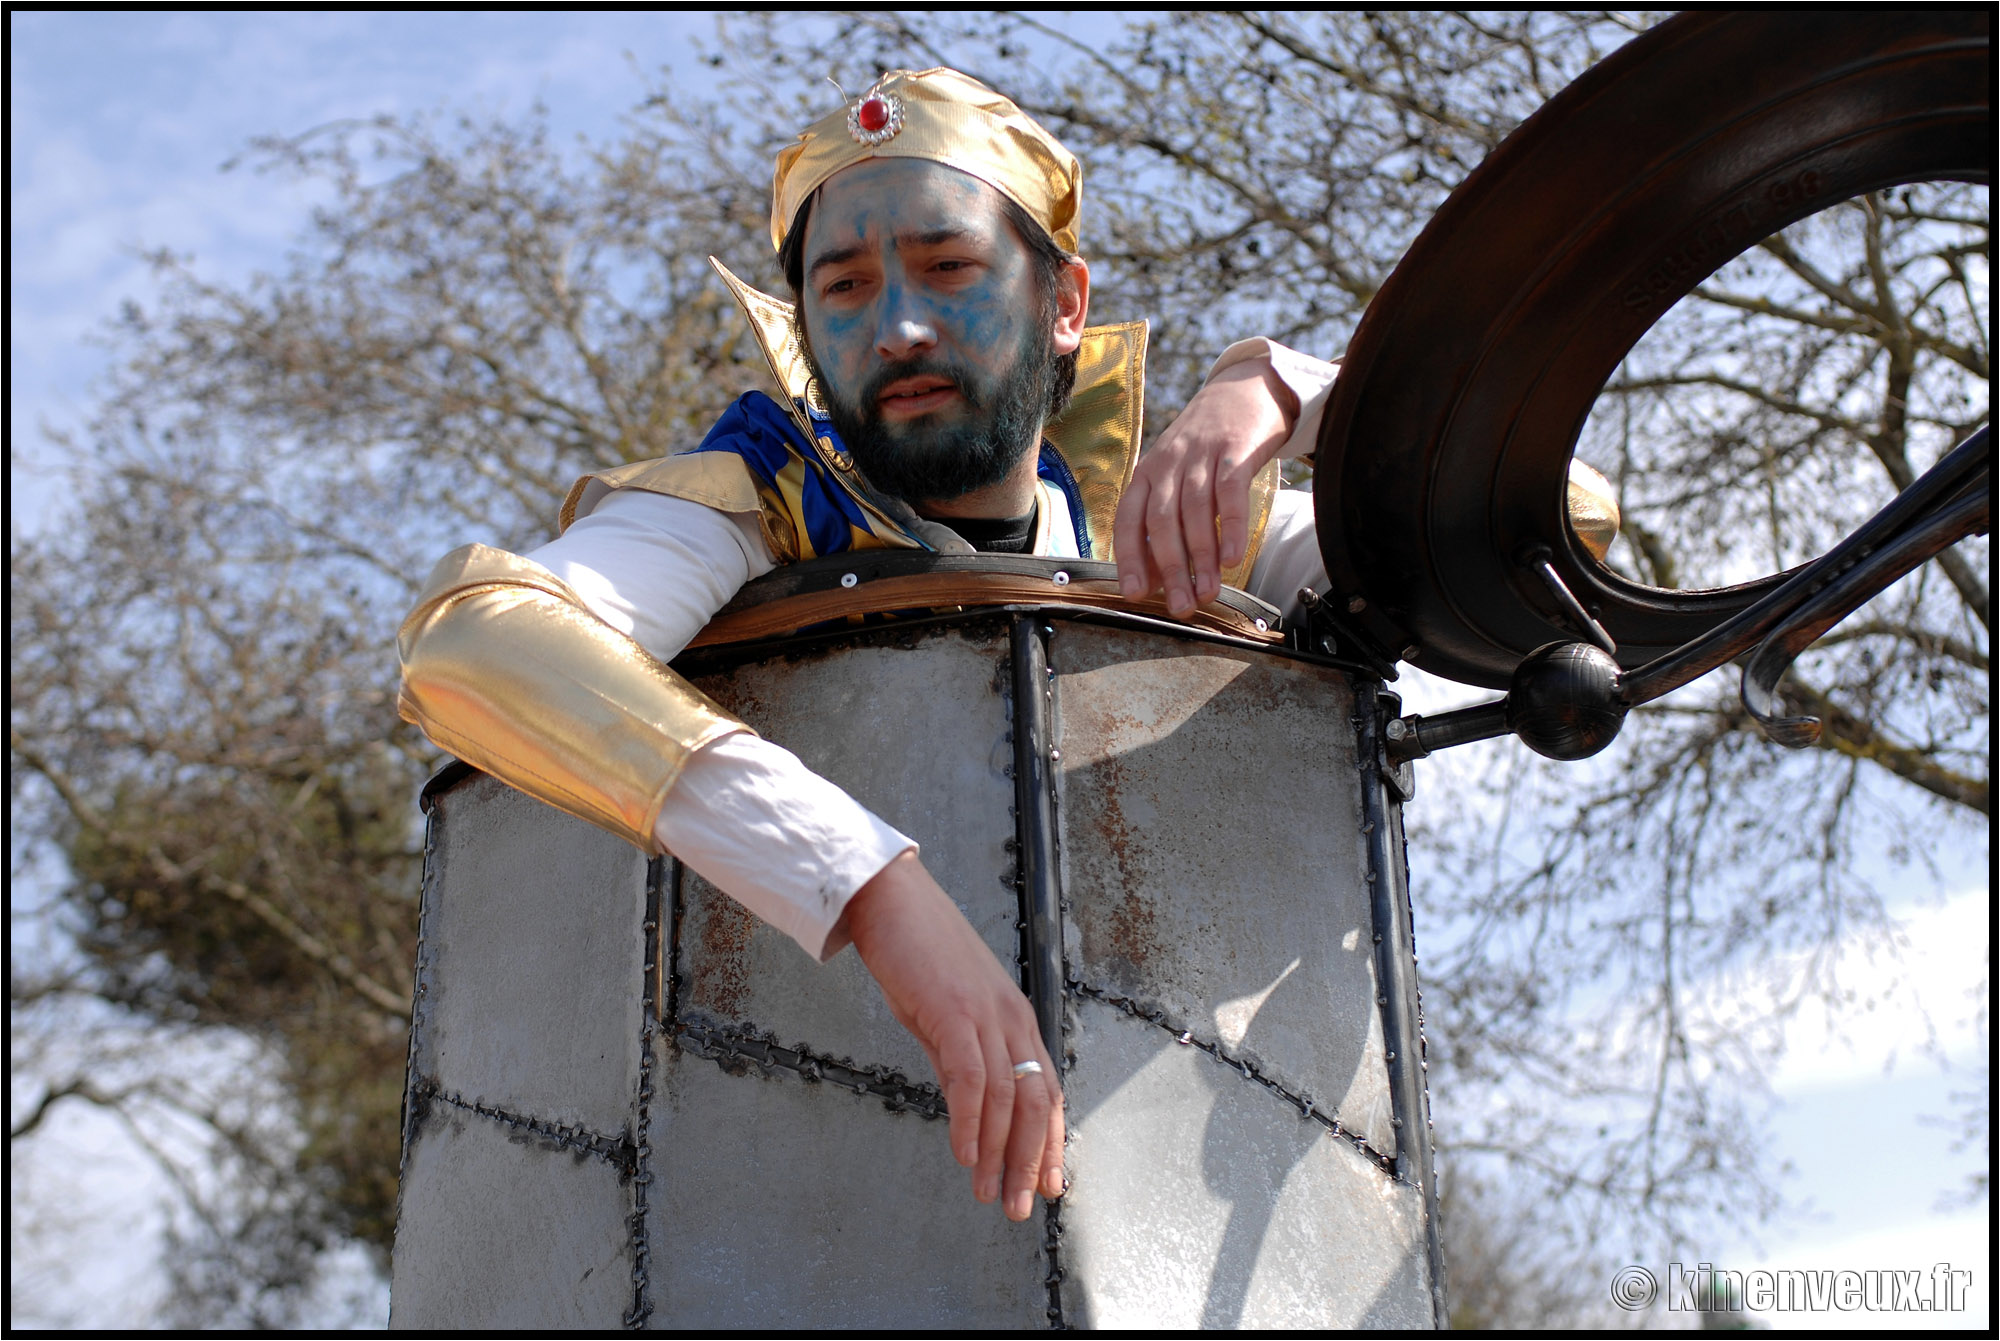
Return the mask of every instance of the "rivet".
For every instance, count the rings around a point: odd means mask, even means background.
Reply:
[[[1386,1006],[1388,1002],[1386,995],[1378,995],[1377,1000],[1378,1006]]]
[[[1070,574],[1066,571],[1059,570],[1053,576],[1053,581],[1056,586],[1067,586],[1070,582]]]
[[[1366,609],[1367,603],[1364,597],[1357,595],[1349,598],[1346,609],[1351,613],[1358,614]]]
[[[1261,617],[1255,619],[1254,623],[1256,628],[1260,632],[1267,632],[1269,627],[1267,620]]]
[[[840,581],[843,588],[854,588],[858,583],[858,575],[852,572],[842,574]]]
[[[1402,651],[1401,655],[1402,659],[1412,661],[1418,658],[1421,652],[1420,645],[1413,643],[1405,647]]]

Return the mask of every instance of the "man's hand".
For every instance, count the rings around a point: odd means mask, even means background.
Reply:
[[[955,1158],[973,1171],[974,1196],[985,1203],[1004,1193],[1003,1211],[1014,1221],[1028,1218],[1037,1186],[1050,1200],[1062,1194],[1063,1106],[1055,1066],[1045,1050],[1031,1004],[960,911],[912,853],[904,853],[855,893],[843,916],[848,931],[895,1017],[924,1048],[939,1079],[950,1114],[950,1138]],[[1033,1059],[1043,1070],[1015,1080],[1012,1064]]]
[[[1133,599],[1163,588],[1170,612],[1182,617],[1219,595],[1221,571],[1241,561],[1248,545],[1249,488],[1258,470],[1274,457],[1291,433],[1300,409],[1297,398],[1262,357],[1228,367],[1202,388],[1137,465],[1133,480],[1120,501],[1114,525],[1114,550],[1124,596]],[[1218,562],[1217,522],[1221,532]]]

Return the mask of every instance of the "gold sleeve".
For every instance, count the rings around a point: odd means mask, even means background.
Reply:
[[[660,808],[690,755],[708,743],[747,728],[626,636],[593,615],[571,589],[541,564],[477,543],[454,551],[437,565],[397,635],[402,674],[398,711],[443,749],[540,800],[607,829],[652,853],[660,851],[653,830]]]

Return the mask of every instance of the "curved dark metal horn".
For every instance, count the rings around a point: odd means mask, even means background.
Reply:
[[[1862,10],[1693,12],[1668,20],[1599,63],[1524,123],[1454,192],[1367,309],[1335,386],[1318,443],[1315,492],[1333,607],[1352,610],[1364,638],[1444,676],[1501,688],[1533,649],[1582,636],[1615,649],[1628,674],[1706,638],[1788,584],[1793,573],[1711,591],[1665,591],[1627,581],[1589,557],[1569,530],[1564,503],[1567,465],[1593,401],[1624,356],[1663,314],[1718,267],[1764,237],[1839,200],[1909,181],[1989,179],[1993,160],[1991,11]]]

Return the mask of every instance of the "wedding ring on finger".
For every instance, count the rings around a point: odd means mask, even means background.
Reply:
[[[1041,1063],[1037,1060],[1029,1060],[1014,1063],[1012,1067],[1012,1074],[1017,1081],[1025,1076],[1041,1074],[1043,1070]]]

